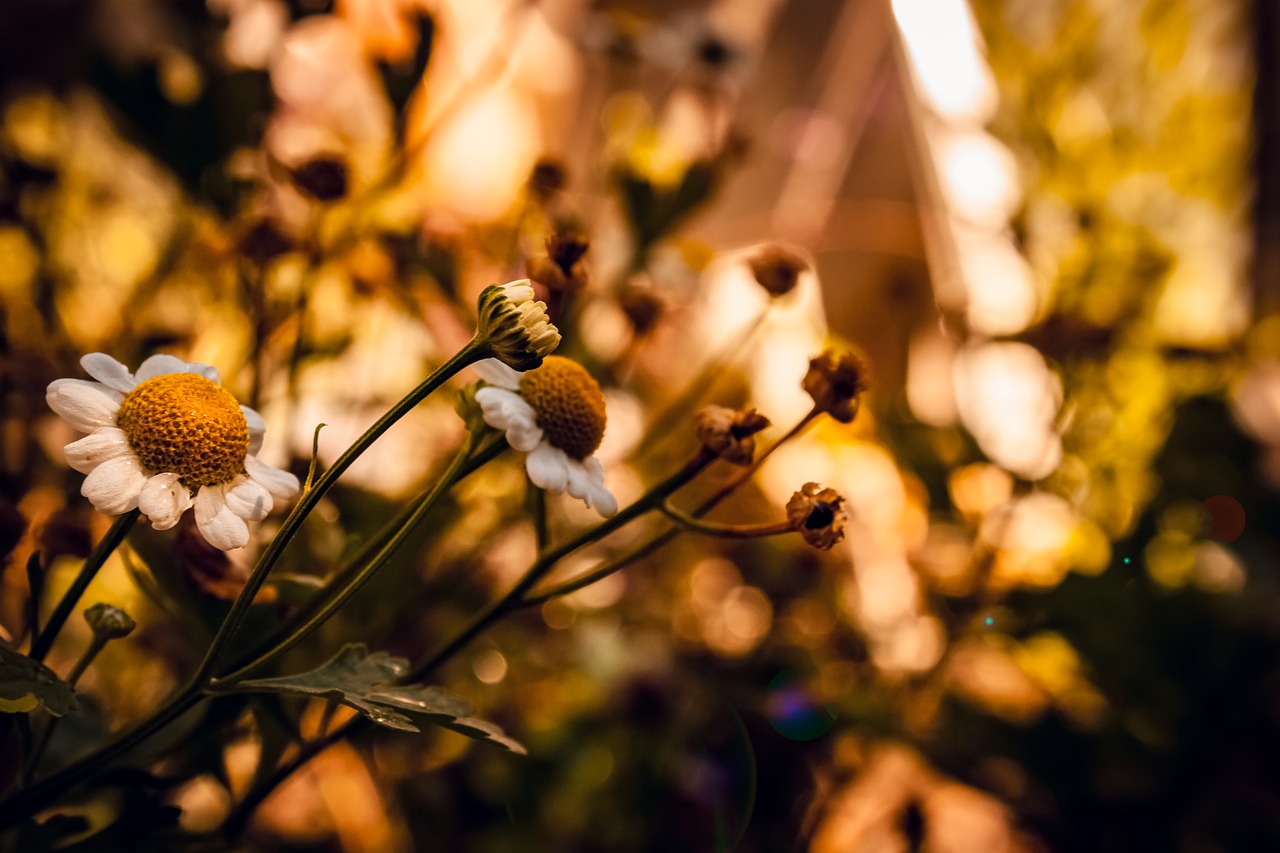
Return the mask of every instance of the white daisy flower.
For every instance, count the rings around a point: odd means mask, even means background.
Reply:
[[[50,383],[45,398],[52,409],[77,430],[90,434],[64,447],[65,458],[72,468],[87,475],[80,491],[102,514],[119,515],[137,508],[149,518],[154,528],[162,530],[174,527],[185,510],[194,506],[197,527],[209,543],[224,551],[245,546],[250,541],[246,520],[261,520],[272,508],[275,500],[288,500],[300,490],[297,477],[261,462],[256,455],[262,444],[266,424],[257,412],[241,405],[219,383],[218,369],[201,363],[189,363],[169,355],[154,355],[144,361],[135,375],[109,355],[95,353],[84,356],[80,364],[95,381],[65,378]]]
[[[504,431],[510,446],[527,453],[526,466],[529,478],[536,486],[554,494],[569,493],[607,517],[617,513],[617,500],[604,484],[603,466],[593,454],[602,441],[606,424],[605,401],[600,387],[582,366],[566,358],[548,355],[537,369],[520,372],[493,358],[476,363],[475,369],[488,384],[476,391],[475,398],[488,425]]]

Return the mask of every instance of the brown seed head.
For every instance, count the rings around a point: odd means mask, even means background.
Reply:
[[[859,357],[848,351],[828,350],[811,360],[809,368],[802,382],[802,387],[814,400],[815,408],[843,423],[850,423],[856,415],[860,395],[868,388],[867,371],[864,363]]]
[[[788,520],[793,530],[800,533],[809,545],[822,550],[827,550],[844,539],[844,527],[848,519],[847,511],[843,508],[844,498],[833,489],[823,487],[810,481],[791,497],[786,507]]]
[[[307,161],[290,171],[290,175],[295,185],[309,197],[322,202],[331,202],[339,200],[346,196],[349,182],[348,167],[342,159],[331,155],[323,155]]]
[[[736,410],[716,405],[709,405],[700,410],[695,417],[695,425],[699,441],[711,452],[733,464],[746,467],[752,463],[755,447],[754,435],[770,425],[770,420],[753,409]]]
[[[758,253],[748,261],[756,281],[773,297],[783,296],[794,289],[801,274],[809,269],[808,262],[797,254],[779,246],[769,246]]]

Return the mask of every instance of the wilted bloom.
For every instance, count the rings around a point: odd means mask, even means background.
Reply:
[[[488,385],[474,393],[488,425],[505,431],[507,442],[514,448],[527,453],[526,466],[529,478],[536,486],[554,494],[568,493],[608,517],[617,512],[617,501],[604,484],[603,466],[593,454],[603,439],[606,424],[605,399],[599,386],[584,368],[567,358],[548,356],[536,370],[521,373],[492,358],[474,365]]]
[[[716,405],[708,405],[698,412],[694,420],[698,439],[709,451],[735,465],[748,466],[752,463],[755,449],[754,435],[770,425],[770,420],[753,409],[736,410]]]
[[[490,285],[480,295],[478,301],[478,336],[486,341],[497,359],[517,371],[534,370],[543,360],[560,343],[560,334],[547,316],[545,303],[533,300],[534,292],[528,280],[522,279],[503,285]]]
[[[809,269],[809,263],[799,255],[780,246],[766,247],[749,259],[748,263],[757,282],[773,297],[785,295],[794,289],[801,274]]]
[[[96,352],[81,359],[81,365],[96,381],[57,379],[48,386],[46,398],[51,408],[79,431],[91,433],[63,449],[69,466],[87,475],[80,491],[102,513],[115,516],[138,508],[160,530],[172,528],[187,509],[194,506],[197,527],[208,542],[223,551],[248,544],[247,520],[261,520],[272,508],[276,499],[285,500],[297,493],[299,485],[295,476],[262,463],[257,456],[266,428],[260,414],[239,404],[219,383],[217,368],[159,354],[145,360],[135,376],[112,357]]]
[[[826,551],[844,539],[844,527],[848,519],[847,511],[843,508],[844,498],[833,489],[823,487],[810,481],[787,502],[787,517],[792,529],[800,533],[810,545]]]
[[[858,356],[846,351],[828,350],[811,360],[809,368],[802,382],[803,389],[813,398],[816,409],[827,413],[841,423],[850,423],[856,415],[860,395],[868,386],[866,366]]]
[[[529,277],[554,291],[575,291],[584,288],[588,281],[588,273],[582,259],[589,247],[589,241],[577,231],[567,229],[554,232],[546,240],[546,255],[529,258],[527,269]]]

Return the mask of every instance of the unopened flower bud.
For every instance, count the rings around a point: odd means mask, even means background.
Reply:
[[[709,405],[700,410],[695,417],[695,425],[699,441],[710,451],[730,463],[745,467],[752,463],[755,447],[754,435],[770,425],[770,420],[753,409],[737,410],[715,405]]]
[[[658,323],[666,309],[665,304],[660,296],[650,288],[632,286],[628,285],[621,290],[618,297],[620,306],[630,322],[636,335],[645,335]]]
[[[756,281],[773,297],[782,296],[792,291],[798,282],[800,274],[810,269],[808,262],[797,254],[779,246],[769,246],[756,254],[748,261]]]
[[[813,398],[816,409],[827,413],[841,423],[850,423],[856,415],[860,394],[868,388],[866,367],[862,360],[852,353],[828,350],[811,360],[809,368],[802,382],[802,388]]]
[[[454,410],[470,429],[485,425],[482,408],[475,396],[477,390],[481,387],[479,383],[472,383],[457,391],[454,400]]]
[[[129,635],[136,626],[135,621],[121,608],[105,603],[97,603],[84,611],[84,618],[96,636],[107,640],[122,638]]]
[[[823,487],[816,483],[811,482],[805,484],[788,502],[786,507],[789,525],[814,547],[823,550],[828,550],[844,539],[844,527],[848,519],[847,511],[843,507],[844,498],[833,489]]]
[[[494,357],[516,370],[527,371],[539,367],[545,356],[552,352],[560,342],[560,334],[547,316],[545,303],[533,300],[534,290],[526,278],[503,285],[490,285],[480,295],[478,301],[478,336],[488,344]]]

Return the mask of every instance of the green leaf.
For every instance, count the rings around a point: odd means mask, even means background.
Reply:
[[[70,686],[43,664],[0,643],[0,712],[13,713],[29,713],[43,704],[50,713],[59,717],[77,709],[78,703]]]
[[[243,681],[223,688],[223,692],[269,692],[287,695],[333,699],[349,706],[380,725],[403,731],[420,731],[403,711],[423,718],[428,722],[460,733],[468,737],[497,745],[516,753],[526,754],[524,747],[504,734],[498,726],[469,716],[472,710],[468,703],[434,686],[418,685],[398,685],[394,683],[408,668],[407,660],[382,652],[370,652],[364,644],[348,644],[332,659],[318,668],[298,675]]]

